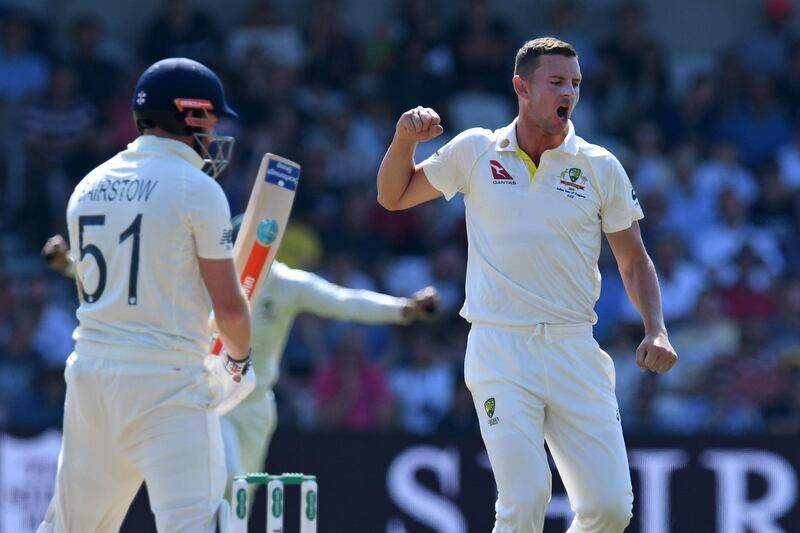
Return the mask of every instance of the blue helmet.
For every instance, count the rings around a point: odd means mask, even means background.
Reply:
[[[139,132],[156,127],[177,135],[194,136],[197,140],[195,148],[206,161],[207,172],[216,178],[228,162],[233,146],[234,138],[218,136],[213,132],[213,120],[209,120],[209,113],[213,113],[218,117],[238,118],[237,113],[228,105],[220,79],[211,69],[196,61],[185,58],[169,58],[158,61],[145,70],[138,80],[132,101],[132,112]],[[202,138],[210,138],[211,143],[204,143]]]

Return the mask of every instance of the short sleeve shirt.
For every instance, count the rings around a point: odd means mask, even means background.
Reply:
[[[469,322],[516,326],[525,326],[541,323],[595,323],[597,318],[593,308],[600,292],[600,275],[597,263],[601,246],[601,232],[612,233],[626,229],[643,216],[636,194],[621,164],[608,150],[577,137],[571,122],[564,142],[557,148],[545,151],[533,176],[518,152],[515,121],[507,127],[494,131],[476,128],[463,132],[421,164],[428,181],[449,200],[457,193],[463,193],[469,247],[466,282],[466,298],[461,313]]]
[[[203,160],[191,147],[174,140],[152,136],[141,136],[120,153],[88,174],[77,186],[68,203],[67,215],[71,253],[76,263],[76,276],[82,289],[81,303],[77,313],[79,325],[74,334],[78,348],[126,354],[149,350],[206,355],[209,348],[208,320],[210,301],[200,275],[198,258],[223,259],[232,257],[232,235],[228,202],[219,184],[202,171]]]

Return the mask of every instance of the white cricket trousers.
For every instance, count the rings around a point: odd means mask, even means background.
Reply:
[[[221,424],[228,478],[225,491],[225,497],[230,500],[233,478],[238,475],[263,471],[269,444],[277,425],[277,409],[273,391],[257,387],[253,392],[231,411],[221,418]],[[248,504],[252,507],[258,486],[253,484],[248,484]]]
[[[546,442],[565,487],[575,516],[567,533],[618,533],[624,531],[631,519],[633,497],[628,463],[615,394],[615,374],[613,362],[593,338],[591,325],[555,325],[541,324],[528,328],[505,328],[473,324],[469,335],[465,363],[465,382],[472,394],[482,434],[498,489],[494,533],[538,533],[543,530],[545,511],[551,495],[551,475],[544,446]]]
[[[201,361],[190,355],[169,354],[168,362],[159,356],[160,363],[110,359],[73,353],[68,359],[65,374],[67,386],[62,447],[58,463],[55,492],[44,521],[38,531],[42,533],[118,533],[130,504],[144,479],[158,531],[164,533],[209,533],[227,530],[228,508],[223,496],[226,473],[218,414],[208,408],[214,396]]]

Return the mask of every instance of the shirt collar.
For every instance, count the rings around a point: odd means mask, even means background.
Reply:
[[[519,118],[515,118],[513,122],[507,126],[499,130],[496,146],[496,151],[507,151],[516,152],[518,145],[516,134],[516,125]],[[557,147],[552,150],[564,152],[573,155],[578,155],[578,144],[573,123],[569,120],[568,123],[568,132],[563,142]]]
[[[204,165],[204,160],[194,149],[182,142],[173,139],[151,135],[141,135],[127,146],[129,150],[137,152],[167,152],[178,156],[199,169],[202,169]]]

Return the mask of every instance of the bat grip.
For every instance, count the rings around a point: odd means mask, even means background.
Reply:
[[[212,355],[219,355],[221,351],[222,347],[222,343],[221,338],[218,337],[215,342],[213,347],[211,351]]]

